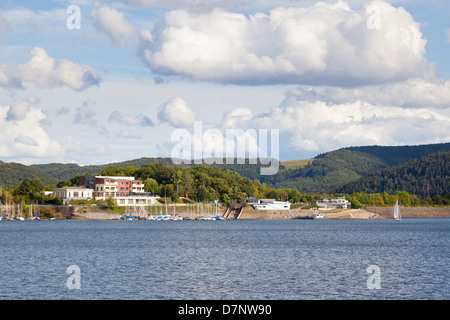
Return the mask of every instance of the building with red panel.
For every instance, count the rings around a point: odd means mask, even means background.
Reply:
[[[115,197],[125,197],[129,196],[145,194],[144,189],[144,185],[142,181],[137,180],[133,177],[113,176],[89,176],[84,179],[80,181],[80,185],[89,188],[94,189],[94,198],[106,198],[110,196]]]

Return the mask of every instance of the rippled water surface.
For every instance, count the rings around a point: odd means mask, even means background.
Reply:
[[[296,299],[450,299],[449,275],[450,263],[449,237],[450,218],[436,219],[404,219],[401,223],[390,220],[268,220],[187,221],[0,221],[0,299],[227,299]],[[71,264],[79,267],[81,289],[68,289],[67,278],[74,276],[66,271]],[[379,270],[378,274],[368,273],[367,268],[374,264]],[[371,284],[379,283],[379,289],[368,289],[368,278]]]

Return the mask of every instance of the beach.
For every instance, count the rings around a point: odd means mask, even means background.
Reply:
[[[320,213],[326,218],[331,219],[377,219],[392,218],[393,214],[393,207],[367,207],[367,209],[341,209],[319,210],[304,210],[300,209],[282,210],[256,210],[251,207],[244,207],[238,219],[242,220],[253,219],[292,219]],[[401,207],[400,209],[402,218],[433,218],[450,217],[450,207]],[[75,209],[70,218],[78,220],[110,220],[119,219],[122,215],[96,210],[90,210],[86,212],[81,212]],[[188,217],[192,213],[181,210],[177,210],[176,214],[183,217]]]

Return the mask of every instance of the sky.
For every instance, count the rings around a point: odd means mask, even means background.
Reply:
[[[411,145],[450,142],[450,3],[446,0],[344,0],[327,1],[291,0],[278,1],[262,0],[228,1],[206,0],[105,0],[101,1],[75,0],[14,1],[0,1],[0,161],[29,164],[74,162],[81,165],[109,163],[147,157],[171,157],[180,147],[179,133],[189,138],[192,155],[233,154],[233,138],[228,132],[246,137],[248,145],[243,146],[249,156],[257,152],[284,160],[307,159],[321,153],[351,146],[380,145]]]

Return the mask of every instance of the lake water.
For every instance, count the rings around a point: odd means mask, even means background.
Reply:
[[[245,300],[362,299],[450,299],[449,275],[450,263],[449,235],[450,231],[450,218],[424,219],[405,219],[399,223],[389,219],[371,220],[252,220],[196,221],[4,221],[0,222],[0,299],[111,299],[132,300],[203,299]],[[72,273],[69,267],[73,265],[80,269]],[[78,289],[69,289],[70,285],[80,285]]]

